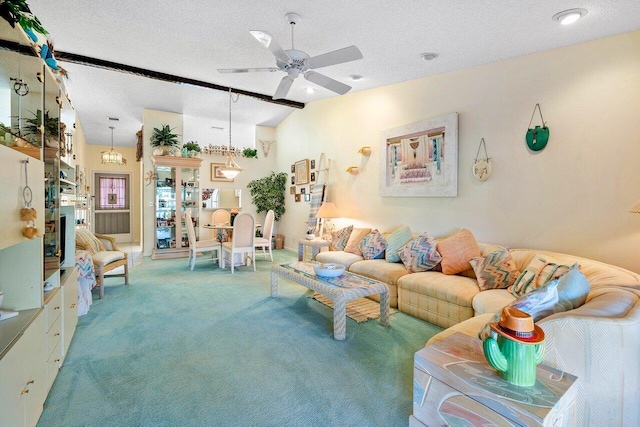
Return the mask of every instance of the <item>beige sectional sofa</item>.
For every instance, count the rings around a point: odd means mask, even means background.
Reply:
[[[537,323],[545,330],[547,347],[544,363],[570,373],[578,377],[577,425],[592,426],[640,426],[640,406],[638,402],[640,379],[640,275],[624,269],[596,261],[565,254],[531,249],[511,249],[510,254],[521,272],[537,254],[547,255],[564,264],[571,265],[577,262],[591,286],[586,303],[577,309],[548,316]],[[390,287],[391,304],[401,311],[447,329],[432,338],[426,345],[432,344],[457,331],[474,337],[494,314],[515,299],[506,289],[480,291],[472,269],[453,276],[437,271],[409,273],[402,263],[389,263],[384,260],[365,260],[357,255],[341,251],[326,251],[317,255],[318,262],[335,262],[347,265],[349,271],[385,282]],[[499,246],[480,243],[479,248],[483,256],[496,250]]]

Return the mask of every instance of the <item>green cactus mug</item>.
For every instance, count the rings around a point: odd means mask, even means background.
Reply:
[[[508,382],[518,386],[527,387],[535,385],[536,379],[536,367],[543,360],[545,350],[544,339],[544,332],[539,326],[535,325],[530,315],[513,307],[505,307],[503,311],[499,322],[488,324],[498,335],[497,339],[490,337],[486,338],[483,343],[483,348],[485,356],[490,365],[497,370],[499,376]]]

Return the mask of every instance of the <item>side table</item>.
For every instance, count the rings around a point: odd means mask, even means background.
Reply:
[[[414,358],[413,413],[408,424],[413,427],[449,425],[515,425],[538,426],[570,426],[575,420],[575,405],[577,394],[576,377],[546,365],[538,364],[536,385],[529,387],[520,387],[503,380],[485,360],[481,340],[457,332],[442,341],[416,352]]]
[[[298,261],[304,261],[304,250],[305,246],[312,247],[312,260],[315,260],[316,256],[320,252],[321,248],[330,246],[331,242],[327,240],[315,239],[314,240],[300,239],[298,242]]]

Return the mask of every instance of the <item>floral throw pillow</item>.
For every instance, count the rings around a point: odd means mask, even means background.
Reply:
[[[387,242],[386,241],[377,229],[374,229],[360,241],[359,245],[363,255],[364,259],[369,260],[373,259],[384,258],[384,253],[387,246]]]
[[[520,274],[515,265],[515,263],[508,250],[505,248],[493,252],[483,257],[474,257],[469,261],[474,270],[477,280],[478,286],[481,291],[492,289],[501,289],[506,288],[512,285]]]
[[[334,251],[344,251],[345,247],[353,229],[352,225],[343,228],[336,232],[332,236],[332,240],[331,244]]]
[[[436,243],[434,239],[424,234],[423,234],[409,242],[398,250],[397,253],[408,271],[412,273],[426,271],[433,269],[442,259],[442,258],[436,249]]]

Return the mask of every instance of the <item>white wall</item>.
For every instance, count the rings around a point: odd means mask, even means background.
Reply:
[[[297,110],[276,128],[278,169],[288,172],[291,163],[304,158],[318,159],[322,151],[332,159],[329,194],[344,216],[338,225],[353,223],[388,230],[405,223],[415,231],[426,231],[435,236],[445,235],[463,227],[470,229],[479,241],[565,252],[600,260],[640,272],[640,215],[629,214],[628,209],[640,198],[640,180],[637,176],[640,151],[638,124],[640,107],[640,35],[638,31],[591,42],[310,103],[302,110]],[[379,197],[378,190],[381,131],[456,111],[459,115],[459,147],[458,196],[454,198],[409,198]],[[539,103],[550,130],[550,140],[545,150],[534,154],[527,150],[524,138],[535,103]],[[292,248],[305,231],[308,204],[295,202],[287,196],[287,212],[280,222],[281,229],[286,230],[286,246]],[[493,176],[483,184],[474,180],[470,171],[481,137],[485,138],[489,155],[493,163]],[[368,159],[357,154],[358,148],[370,145],[374,151]],[[344,170],[353,164],[360,167],[360,175],[350,176]]]

